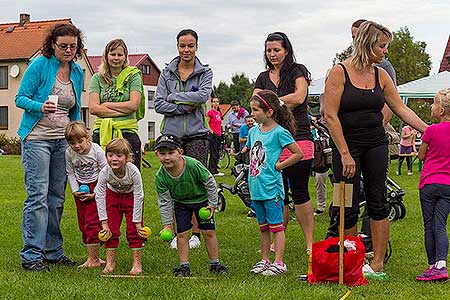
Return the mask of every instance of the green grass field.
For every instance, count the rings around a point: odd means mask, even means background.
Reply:
[[[250,267],[260,259],[258,226],[255,221],[246,219],[247,210],[238,198],[226,193],[227,207],[225,211],[216,215],[221,262],[229,267],[229,276],[211,279],[208,270],[208,260],[204,246],[191,251],[191,269],[194,279],[176,279],[171,272],[177,261],[176,251],[168,249],[168,244],[162,241],[154,234],[149,239],[144,251],[143,264],[145,278],[104,278],[100,276],[101,269],[90,270],[62,267],[52,267],[50,273],[39,274],[21,271],[19,253],[22,246],[21,227],[21,217],[25,194],[20,156],[0,156],[0,240],[0,299],[143,299],[233,299],[340,299],[347,291],[348,287],[326,284],[313,286],[296,280],[298,274],[306,274],[307,260],[304,241],[298,225],[292,220],[288,228],[285,260],[289,271],[283,276],[267,278],[250,274]],[[393,256],[385,268],[390,280],[385,282],[370,281],[368,286],[352,288],[348,299],[450,299],[449,283],[417,283],[414,278],[426,267],[426,257],[423,244],[423,229],[417,188],[418,176],[416,172],[413,176],[392,176],[406,192],[404,202],[407,208],[406,218],[391,224],[391,240],[393,248]],[[83,262],[86,255],[78,228],[73,197],[68,189],[62,225],[65,253],[74,260]],[[154,176],[159,164],[152,153],[147,156],[153,167],[142,169],[145,188],[145,222],[155,233],[161,229],[154,185]],[[123,238],[118,251],[118,266],[115,274],[127,274],[131,266],[131,255]],[[329,221],[327,214],[315,218],[315,241],[323,238]],[[230,183],[234,180],[226,169],[226,175],[217,181]],[[313,177],[310,183],[311,198],[315,199]],[[395,161],[392,170],[396,167]]]

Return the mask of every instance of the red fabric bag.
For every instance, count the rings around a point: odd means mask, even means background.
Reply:
[[[310,272],[308,272],[308,282],[312,284],[323,282],[328,282],[339,283],[339,238],[336,237],[313,243],[312,248],[312,256]],[[349,236],[345,236],[344,240],[354,241],[356,246],[356,250],[344,250],[344,284],[350,286],[367,285],[367,280],[363,277],[362,268],[364,262],[365,252],[365,248],[360,237]]]

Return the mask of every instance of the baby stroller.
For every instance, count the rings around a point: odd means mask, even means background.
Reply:
[[[249,166],[246,164],[238,164],[231,168],[232,175],[236,178],[232,186],[224,183],[219,183],[217,192],[218,194],[218,206],[216,210],[219,212],[224,211],[226,207],[226,201],[224,195],[224,190],[228,190],[232,195],[238,195],[244,204],[244,205],[253,210],[251,202],[249,189],[248,184],[248,174]]]

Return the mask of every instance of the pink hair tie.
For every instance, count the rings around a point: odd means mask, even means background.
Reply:
[[[266,100],[261,97],[263,96],[261,96],[257,93],[254,95],[261,100],[266,107],[268,109],[272,109]]]

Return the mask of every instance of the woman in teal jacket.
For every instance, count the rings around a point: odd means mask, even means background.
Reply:
[[[65,197],[66,177],[65,151],[68,146],[64,136],[64,129],[69,122],[80,118],[81,97],[83,86],[83,72],[80,66],[73,61],[81,56],[84,46],[82,42],[82,32],[71,24],[58,24],[49,33],[45,39],[41,56],[32,61],[25,72],[15,100],[16,106],[24,110],[18,133],[22,142],[22,160],[25,177],[25,184],[27,195],[24,205],[22,221],[22,229],[24,246],[20,253],[23,269],[31,271],[44,271],[48,269],[44,262],[67,266],[75,265],[64,253],[62,247],[63,241],[60,226]]]

